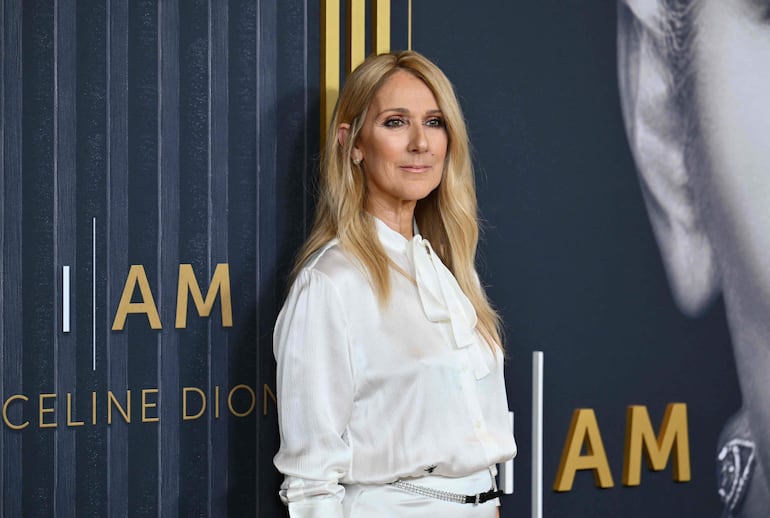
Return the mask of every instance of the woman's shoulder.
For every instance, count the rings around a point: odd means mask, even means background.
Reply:
[[[348,286],[351,282],[356,283],[366,279],[357,263],[342,247],[337,239],[333,239],[325,244],[311,255],[299,271],[298,277],[315,277],[322,276],[341,288]]]
[[[355,265],[355,263],[339,243],[334,240],[325,244],[308,257],[294,278],[287,293],[285,301],[277,322],[277,328],[298,305],[305,308],[312,308],[317,314],[332,315],[327,318],[341,318],[349,322],[349,315],[355,314],[363,306],[369,307],[374,296],[368,280]]]

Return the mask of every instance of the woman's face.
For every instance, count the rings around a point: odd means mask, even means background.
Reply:
[[[416,201],[424,198],[438,186],[441,180],[447,150],[448,140],[442,113],[433,94],[423,81],[405,71],[397,71],[384,82],[373,98],[361,130],[354,146],[353,157],[361,162],[367,183],[366,208],[377,217],[385,212],[401,211],[404,206],[414,208]]]
[[[722,266],[723,290],[740,290],[747,304],[770,309],[770,65],[770,3],[756,0],[701,0],[696,11],[696,36],[693,49],[694,108],[697,119],[698,138],[694,149],[697,161],[695,178],[713,245]]]
[[[758,445],[757,453],[766,475],[770,466],[770,324],[770,66],[770,9],[766,0],[700,0],[697,15],[692,67],[694,92],[693,107],[698,132],[694,141],[692,175],[711,243],[720,268],[721,281],[745,408]],[[747,499],[765,509],[757,514],[747,511],[746,516],[765,515],[768,505],[761,485],[752,484],[756,496]]]

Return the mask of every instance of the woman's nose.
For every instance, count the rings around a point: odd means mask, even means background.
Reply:
[[[413,152],[423,152],[427,151],[429,146],[424,127],[420,124],[416,124],[412,126],[410,137],[409,150]]]

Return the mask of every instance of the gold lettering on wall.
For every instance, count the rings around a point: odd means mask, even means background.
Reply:
[[[56,399],[56,394],[44,394],[40,393],[39,396],[39,428],[56,428],[57,424],[55,420],[47,423],[44,419],[44,415],[49,413],[53,414],[56,409],[45,407],[45,400],[50,399]]]
[[[83,421],[77,421],[73,420],[72,415],[72,394],[68,392],[67,395],[67,427],[82,426],[85,424]]]
[[[143,265],[131,265],[115,317],[112,327],[112,331],[124,329],[127,314],[141,313],[146,314],[152,329],[161,329],[161,323],[157,308],[154,301]],[[133,303],[131,300],[137,284],[139,287],[142,298],[142,302]]]
[[[191,264],[180,264],[178,273],[177,302],[175,328],[185,328],[187,324],[188,295],[192,299],[199,316],[204,317],[210,316],[214,303],[219,295],[222,327],[233,327],[229,266],[227,263],[220,263],[216,265],[204,300],[203,295]],[[128,314],[145,314],[152,329],[161,329],[162,325],[145,270],[143,265],[131,265],[120,300],[112,326],[112,331],[120,331],[124,329]],[[141,297],[141,302],[131,302],[138,285]]]
[[[133,424],[157,423],[162,420],[159,411],[161,407],[160,387],[140,389],[140,398],[132,398],[132,389],[114,392],[110,389],[97,398],[97,392],[91,391],[90,397],[83,393],[83,408],[76,404],[77,392],[43,393],[33,395],[17,394],[8,395],[0,405],[2,416],[0,423],[10,430],[23,430],[30,426],[53,430],[82,427],[87,423],[85,416],[90,413],[92,426],[97,424],[97,402],[106,395],[106,409],[102,406],[101,415],[106,411],[106,423],[112,425],[114,419],[120,426],[120,416],[126,424],[132,424],[132,413],[135,418]],[[213,406],[213,419],[220,419],[220,406],[226,394],[226,408],[223,414],[241,418],[256,412],[257,388],[244,384],[239,384],[223,390],[216,384],[211,392],[203,387],[187,386],[180,387],[182,422],[206,418],[207,411]],[[263,404],[267,413],[268,399],[276,400],[275,395],[268,385],[263,384]],[[91,412],[85,408],[86,400],[90,400]]]
[[[112,405],[116,407],[126,423],[131,423],[131,390],[126,390],[126,405],[124,409],[120,404],[112,391],[107,391],[108,401],[107,414],[108,424],[112,424]]]
[[[200,389],[196,387],[183,387],[183,420],[194,420],[200,418],[204,413],[206,409],[206,397],[204,392]],[[192,415],[188,413],[188,394],[193,393],[198,395],[200,402],[200,409],[197,413]]]
[[[656,438],[646,406],[633,405],[627,408],[624,462],[622,482],[627,486],[636,486],[640,484],[641,474],[641,457],[644,450],[648,468],[655,471],[659,471],[664,469],[673,449],[673,480],[680,482],[687,482],[691,479],[690,466],[689,445],[687,411],[685,403],[672,403],[667,406],[660,432]]]
[[[157,401],[149,401],[148,403],[147,396],[149,394],[156,394],[160,391],[156,388],[151,389],[143,389],[141,392],[141,406],[142,422],[158,422],[160,417],[147,417],[147,409],[153,408],[157,408]]]
[[[256,395],[253,389],[247,385],[240,384],[233,387],[230,391],[228,395],[228,407],[232,415],[239,417],[244,417],[250,414],[254,410],[256,402]],[[245,390],[249,394],[250,402],[249,406],[247,410],[243,412],[239,412],[234,409],[233,404],[233,397],[235,393],[240,390]]]
[[[580,470],[592,470],[595,483],[598,487],[605,488],[613,487],[613,481],[596,417],[593,409],[576,409],[573,414],[553,489],[560,492],[571,490],[576,472]],[[580,455],[585,444],[586,455]]]
[[[268,409],[268,397],[273,400],[273,401],[277,406],[277,399],[275,395],[268,385],[264,383],[263,394],[263,415],[267,417]]]
[[[2,410],[2,416],[4,424],[9,428],[13,430],[21,430],[25,428],[29,425],[29,421],[24,421],[23,423],[17,424],[11,422],[8,417],[8,408],[13,401],[18,400],[22,402],[26,402],[30,399],[26,396],[21,394],[16,394],[6,399],[3,405]]]
[[[179,264],[176,319],[175,328],[186,328],[187,314],[188,293],[192,298],[199,315],[207,318],[211,313],[216,296],[220,294],[221,318],[223,327],[232,327],[232,308],[229,269],[229,265],[220,263],[216,267],[207,292],[205,300],[204,299],[191,264]]]

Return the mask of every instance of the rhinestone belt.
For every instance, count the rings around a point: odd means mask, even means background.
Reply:
[[[477,505],[499,497],[503,494],[503,490],[491,489],[483,493],[479,493],[475,495],[468,495],[428,488],[420,485],[410,483],[402,480],[398,480],[390,484],[390,485],[408,492],[445,501],[451,502]]]

